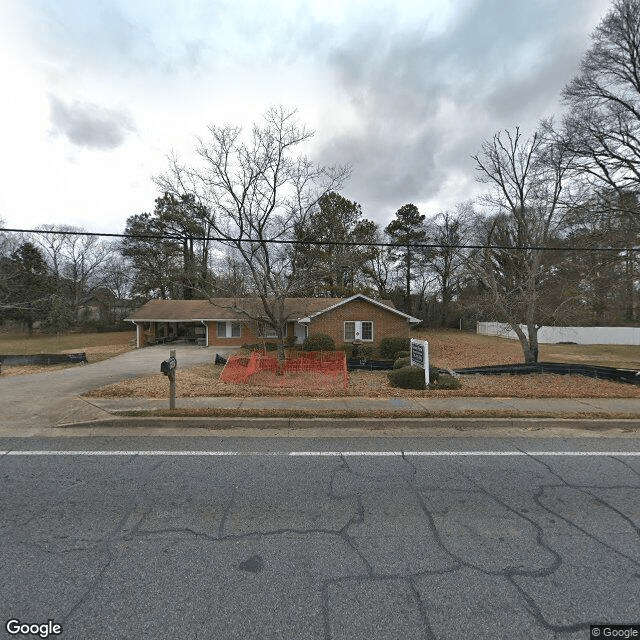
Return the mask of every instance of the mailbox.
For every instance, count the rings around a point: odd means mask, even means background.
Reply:
[[[165,360],[161,363],[161,367],[160,370],[164,375],[169,376],[175,370],[177,362],[175,357],[170,357],[169,359]]]

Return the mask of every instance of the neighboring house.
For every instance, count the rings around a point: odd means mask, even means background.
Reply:
[[[125,319],[134,323],[137,329],[137,348],[173,339],[193,340],[204,346],[239,346],[243,344],[275,339],[275,332],[261,321],[251,320],[242,312],[244,308],[254,319],[265,315],[260,312],[262,302],[257,298],[214,298],[210,300],[151,300]],[[409,337],[410,326],[421,321],[396,309],[390,301],[378,301],[360,294],[347,298],[290,298],[285,300],[285,312],[290,319],[287,323],[287,338],[291,343],[301,344],[308,335],[323,333],[331,336],[339,350],[344,344],[360,340],[364,344],[378,346],[384,337]]]

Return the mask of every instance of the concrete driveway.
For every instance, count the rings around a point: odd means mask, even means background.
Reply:
[[[70,368],[50,372],[22,376],[0,377],[0,435],[36,434],[42,429],[83,420],[97,419],[109,415],[78,397],[89,390],[126,379],[160,372],[160,362],[169,357],[169,349],[175,349],[179,369],[214,361],[216,353],[226,357],[237,349],[228,347],[202,347],[178,344],[173,346],[161,345],[137,350],[93,364],[75,366]]]

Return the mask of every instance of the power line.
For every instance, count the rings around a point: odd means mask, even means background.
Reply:
[[[557,247],[528,245],[516,247],[505,245],[489,245],[430,243],[404,244],[400,243],[332,241],[268,239],[255,240],[242,238],[237,239],[211,236],[197,236],[173,234],[136,234],[59,230],[0,228],[3,232],[56,235],[88,236],[148,240],[174,240],[211,241],[229,244],[242,243],[296,245],[343,246],[364,247],[382,247],[393,248],[402,247],[432,249],[438,248],[461,249],[529,250],[587,252],[640,252],[640,247],[565,247]]]

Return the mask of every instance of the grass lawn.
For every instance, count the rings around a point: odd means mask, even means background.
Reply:
[[[135,349],[135,331],[120,332],[44,334],[36,334],[29,336],[20,332],[0,331],[0,355],[20,354],[25,355],[45,353],[66,353],[85,352],[89,363],[97,362]],[[69,365],[4,367],[2,375],[17,375],[51,371],[58,369],[78,365],[70,364]]]
[[[455,331],[422,331],[415,336],[420,339],[429,340],[430,359],[433,364],[445,368],[461,368],[488,365],[524,363],[522,350],[519,341],[505,338],[472,334]],[[539,360],[543,362],[555,362],[597,365],[640,370],[640,345],[574,345],[544,344],[539,347]]]
[[[447,391],[422,391],[398,389],[390,386],[386,372],[353,371],[349,375],[349,388],[325,390],[274,388],[225,383],[218,380],[223,367],[212,365],[200,365],[188,370],[181,370],[177,377],[177,392],[179,397],[218,397],[222,396],[245,397],[255,396],[372,397],[450,396],[552,398],[609,397],[627,398],[640,397],[640,386],[599,380],[576,375],[537,374],[522,376],[509,375],[497,376],[462,376],[463,389]],[[441,368],[461,368],[473,366],[522,362],[522,353],[519,343],[503,338],[475,335],[452,331],[423,332],[422,337],[430,342],[430,362]],[[128,380],[92,391],[89,395],[97,397],[139,397],[168,398],[168,385],[163,375],[152,375]],[[596,346],[576,349],[576,345],[544,345],[549,347],[549,353],[542,351],[542,359],[557,357],[557,361],[586,362],[590,353],[594,363],[616,366],[619,361],[597,359],[609,352],[629,356],[625,361],[631,363],[634,349],[640,361],[640,347],[622,347],[618,350]]]

